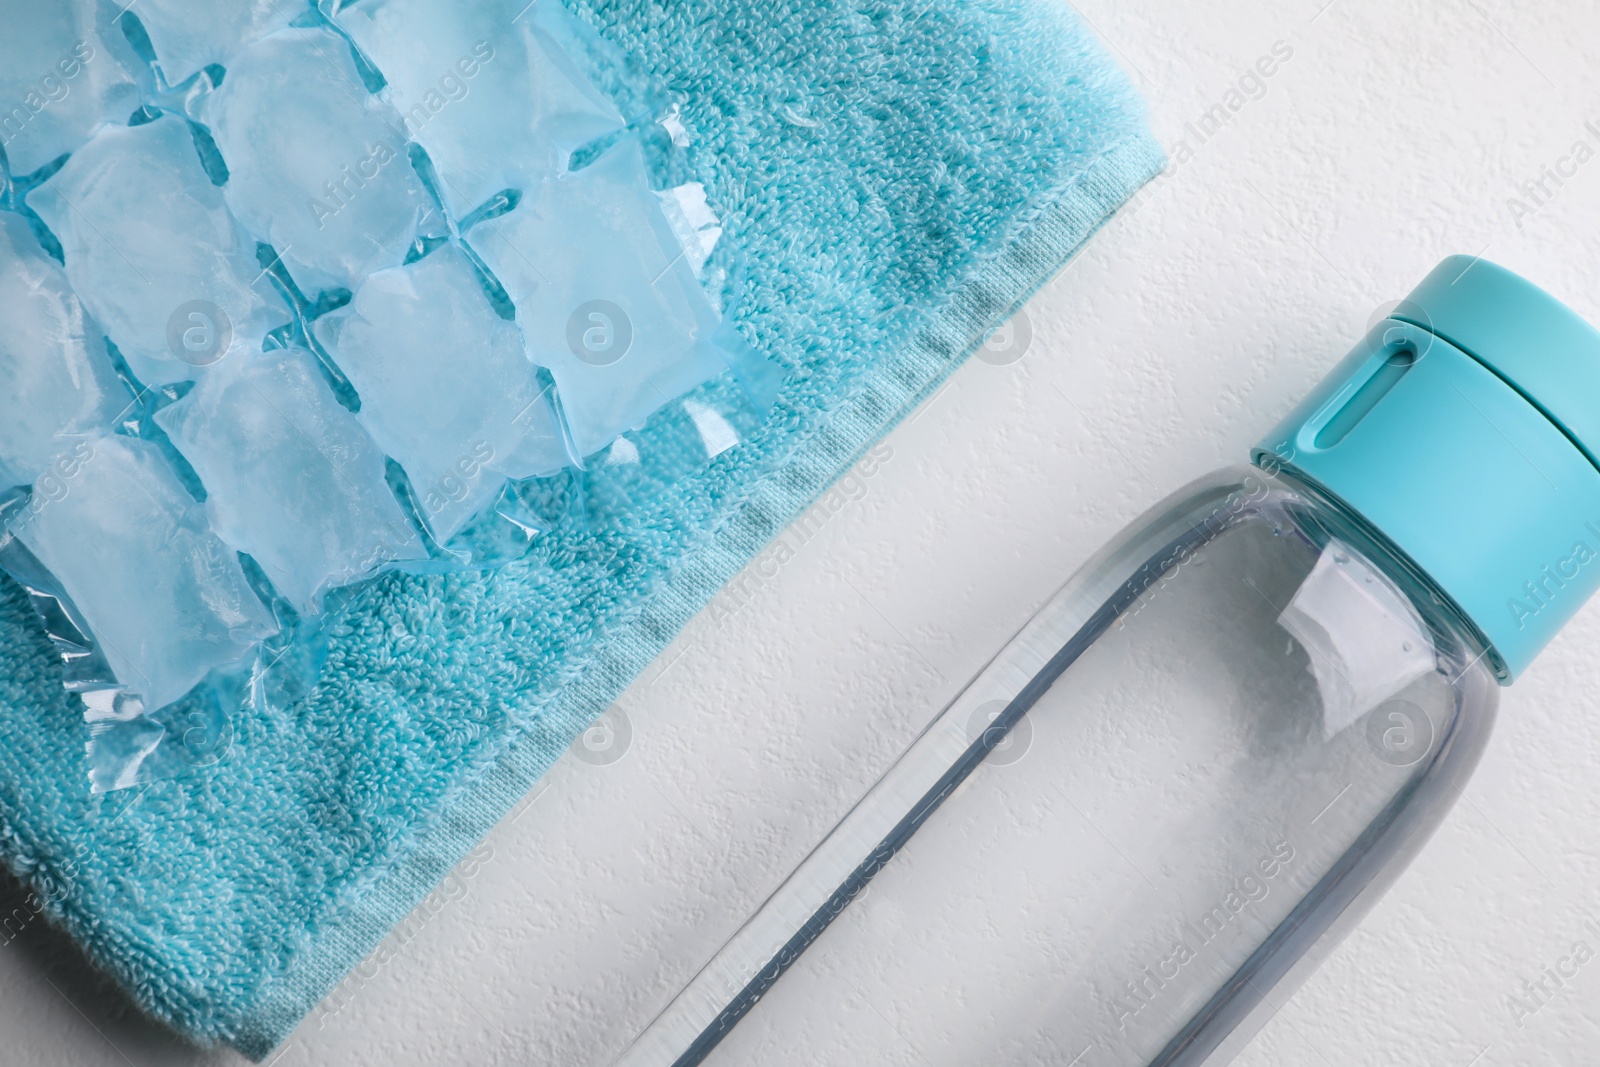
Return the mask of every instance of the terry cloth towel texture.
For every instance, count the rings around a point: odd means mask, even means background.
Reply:
[[[62,689],[60,661],[18,586],[0,581],[0,844],[9,867],[47,903],[48,915],[148,1011],[199,1043],[224,1043],[261,1059],[429,892],[728,579],[893,424],[925,397],[1163,163],[1134,91],[1062,0],[576,0],[573,10],[679,101],[694,168],[744,265],[737,327],[789,373],[762,432],[659,494],[620,526],[588,533],[577,522],[541,537],[525,561],[485,573],[388,577],[335,632],[318,685],[287,717],[237,715],[225,760],[142,791],[89,795],[80,708]]]

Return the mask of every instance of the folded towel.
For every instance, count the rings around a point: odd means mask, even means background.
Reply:
[[[741,294],[734,313],[744,339],[789,372],[763,429],[606,525],[571,519],[536,541],[527,558],[493,571],[385,577],[333,630],[318,685],[286,714],[237,715],[226,757],[215,765],[128,792],[89,795],[79,705],[62,690],[60,661],[18,586],[0,580],[0,852],[61,926],[148,1011],[199,1043],[226,1043],[260,1059],[408,913],[738,568],[931,390],[1162,165],[1134,92],[1060,0],[789,0],[576,0],[573,11],[677,102],[695,173],[740,259]]]

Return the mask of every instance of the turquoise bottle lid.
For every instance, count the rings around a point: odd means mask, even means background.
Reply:
[[[1565,305],[1526,280],[1479,257],[1447,258],[1320,383],[1253,451],[1256,463],[1268,469],[1281,467],[1319,487],[1387,537],[1478,630],[1501,682],[1516,678],[1600,585],[1600,333]]]

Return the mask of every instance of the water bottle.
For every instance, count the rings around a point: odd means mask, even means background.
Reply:
[[[1075,575],[978,675],[621,1056],[626,1067],[830,1065],[1182,1065],[1225,1063],[1382,893],[1437,826],[1485,749],[1501,685],[1510,684],[1600,583],[1600,333],[1544,291],[1481,258],[1446,259],[1239,465],[1198,480],[1153,508]]]

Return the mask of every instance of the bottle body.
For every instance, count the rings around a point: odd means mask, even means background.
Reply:
[[[626,1065],[759,1064],[1190,1064],[1222,1061],[1258,1024],[1267,994],[1302,976],[1426,840],[1480,755],[1492,722],[1498,690],[1477,632],[1391,547],[1335,501],[1291,475],[1244,467],[1223,470],[1180,491],[1133,525],[1071,579],[961,693],[621,1058]]]

